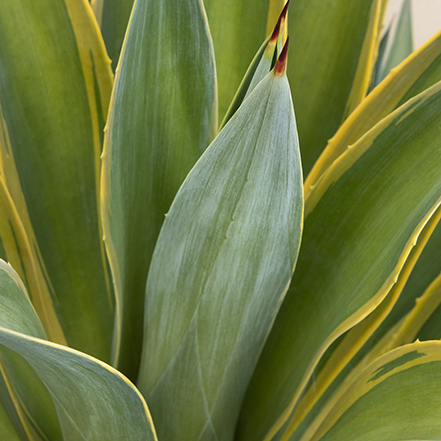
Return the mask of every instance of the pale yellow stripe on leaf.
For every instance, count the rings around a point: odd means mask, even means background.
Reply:
[[[50,339],[66,345],[66,341],[55,310],[51,296],[43,274],[39,265],[38,250],[31,245],[26,231],[20,218],[17,210],[5,184],[3,178],[0,177],[0,210],[2,214],[0,218],[0,235],[9,261],[20,276],[26,283],[32,298],[32,303],[35,308],[44,328]],[[10,276],[17,282],[17,278]]]
[[[100,176],[100,215],[103,231],[103,240],[111,272],[115,299],[115,314],[114,335],[110,365],[117,366],[120,357],[122,318],[121,307],[122,309],[122,292],[121,273],[115,248],[110,232],[109,222],[110,212],[110,203],[111,185],[110,173],[103,172]],[[118,63],[115,73],[115,87],[111,93],[108,109],[108,114],[104,130],[105,136],[105,140],[101,157],[103,170],[110,170],[112,159],[112,138],[109,128],[114,117],[115,100],[117,88],[117,79],[120,74],[121,63]],[[120,54],[120,60],[124,59],[124,53],[126,48],[127,38],[127,34],[124,39]],[[135,0],[133,5],[132,10],[127,27],[128,30],[132,23],[134,11],[138,0]]]
[[[414,232],[405,245],[394,269],[391,273],[375,296],[361,308],[349,317],[336,328],[328,337],[321,346],[312,360],[300,383],[296,393],[290,403],[265,436],[264,441],[270,441],[290,418],[301,396],[319,361],[331,344],[344,333],[362,321],[381,304],[398,280],[400,272],[414,247],[421,232],[430,219],[441,204],[441,197],[428,213],[424,217]],[[283,440],[288,439],[284,436]]]
[[[405,318],[401,322],[390,341],[389,345],[393,345],[393,347],[413,342],[422,327],[440,305],[441,303],[441,275],[439,275],[429,286],[421,297],[417,299],[415,306]]]
[[[287,440],[296,429],[307,414],[319,400],[325,391],[343,370],[349,362],[368,340],[390,312],[397,301],[414,267],[441,218],[441,208],[438,208],[430,218],[419,236],[417,235],[415,245],[412,249],[400,273],[397,281],[378,308],[374,310],[371,314],[350,330],[345,338],[332,355],[325,366],[314,380],[314,385],[305,394],[300,401],[283,436],[282,440]],[[388,351],[402,344],[409,343],[413,340],[399,340],[395,345],[387,345]],[[381,353],[376,352],[376,357],[386,352],[384,349]],[[438,294],[441,303],[441,288]],[[438,283],[441,284],[441,275]],[[362,363],[363,367],[367,363]]]
[[[266,30],[266,34],[267,36],[271,35],[272,32],[276,24],[280,14],[284,6],[285,6],[286,0],[269,0],[269,6],[267,24]]]
[[[371,12],[371,17],[365,37],[360,55],[356,73],[346,107],[344,115],[346,117],[357,107],[366,95],[370,82],[377,52],[378,51],[379,37],[379,29],[381,25],[382,11],[382,0],[377,0],[372,3]]]
[[[101,27],[103,15],[104,4],[104,0],[92,0],[91,3],[92,8],[98,24]]]
[[[394,122],[398,115],[403,116],[408,116],[415,108],[433,95],[441,90],[441,82],[417,96],[411,99],[398,109],[393,112],[383,119],[373,128],[362,136],[354,145],[350,145],[326,170],[318,179],[313,186],[309,187],[309,192],[305,187],[305,217],[312,211],[320,199],[330,186],[340,178],[367,150],[378,135],[390,124]]]
[[[49,441],[44,438],[40,437],[36,431],[28,418],[29,415],[27,411],[24,407],[22,402],[9,378],[9,377],[3,365],[2,357],[0,353],[0,374],[4,381],[10,397],[12,401],[17,415],[19,419],[23,429],[29,441]]]
[[[328,411],[326,421],[321,420],[310,426],[299,441],[319,441],[324,434],[329,431],[343,414],[347,410],[360,398],[389,377],[416,366],[423,364],[441,360],[441,342],[437,341],[431,341],[429,342],[418,342],[398,348],[385,354],[368,366],[354,378],[351,377],[351,382],[348,381],[344,388],[341,389],[326,406]],[[412,352],[418,352],[419,356],[396,367],[379,376],[382,367]],[[357,392],[351,394],[347,393],[350,388]]]
[[[103,133],[103,123],[107,118],[113,81],[113,75],[111,69],[111,61],[107,54],[98,24],[91,6],[87,0],[65,0],[65,2],[75,35],[79,52],[88,97],[93,130],[96,179],[96,195],[98,219],[101,219],[101,211],[99,206],[100,194],[101,157]],[[100,241],[103,266],[108,286],[109,304],[113,302],[110,285],[110,276],[107,269],[107,260],[103,241]],[[102,225],[100,220],[99,225],[101,238],[103,236]]]
[[[305,198],[309,193],[320,178],[338,157],[344,153],[347,149],[376,124],[394,110],[401,99],[422,74],[441,53],[441,32],[440,32],[414,52],[396,68],[392,69],[390,73],[360,104],[343,123],[335,134],[329,141],[327,146],[315,164],[305,181]]]
[[[21,187],[12,151],[9,136],[0,106],[0,163],[2,179],[0,181],[0,202],[4,215],[0,222],[0,228],[2,237],[10,262],[23,279],[28,281],[28,286],[32,301],[43,324],[44,328],[50,339],[61,344],[66,344],[66,340],[53,304],[53,290],[44,265],[29,216],[24,196]]]

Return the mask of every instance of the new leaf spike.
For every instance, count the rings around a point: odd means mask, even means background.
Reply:
[[[283,12],[285,8],[284,9],[280,15],[273,31],[269,41],[265,50],[264,56],[267,56],[271,54],[271,58],[273,54],[277,44],[279,35],[280,28]]]
[[[289,1],[284,6],[272,33],[264,42],[251,63],[227,112],[221,125],[219,130],[222,129],[243,102],[260,82],[271,70],[273,66],[273,60],[279,56],[283,45],[286,39],[286,35],[287,30],[286,23],[286,16]],[[285,32],[285,37],[281,36]]]
[[[277,76],[281,76],[286,74],[287,55],[289,42],[289,37],[287,37],[286,42],[280,54],[274,67],[274,74]]]
[[[277,39],[278,45],[278,54],[280,55],[281,52],[286,42],[288,34],[287,27],[287,13],[289,4],[289,0],[288,0],[283,9],[281,13],[279,18],[280,26],[280,30],[279,30]]]

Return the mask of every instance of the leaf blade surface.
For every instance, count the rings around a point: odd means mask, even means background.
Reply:
[[[139,387],[148,398],[161,439],[173,439],[180,434],[190,439],[231,439],[241,399],[277,310],[286,290],[296,260],[302,220],[302,194],[301,171],[293,110],[287,78],[270,72],[258,85],[213,142],[191,172],[178,193],[164,224],[153,259],[146,290],[145,342]],[[174,403],[174,411],[167,410],[169,403]]]

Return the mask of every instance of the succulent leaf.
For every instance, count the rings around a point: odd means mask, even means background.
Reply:
[[[151,408],[160,440],[171,440],[183,435],[189,439],[231,439],[242,398],[265,340],[290,281],[298,250],[302,223],[302,178],[293,108],[287,78],[273,70],[261,81],[202,156],[181,187],[164,222],[153,257],[146,290],[144,349],[139,385]],[[286,50],[278,64],[284,63]]]
[[[245,400],[239,439],[257,439],[275,434],[289,418],[319,359],[334,340],[369,314],[380,304],[394,284],[420,232],[440,203],[441,181],[438,171],[439,160],[437,116],[441,84],[437,83],[383,120],[342,156],[320,181],[305,201],[305,225],[299,261],[289,290],[261,356]],[[262,402],[275,402],[270,411],[261,407]],[[401,228],[397,230],[395,216],[399,216]],[[415,180],[418,175],[418,184],[409,186],[408,182]],[[302,338],[307,328],[308,339]],[[316,250],[322,250],[319,258]]]
[[[106,360],[110,360],[111,338],[113,323],[113,302],[102,236],[98,204],[99,167],[104,125],[112,81],[109,63],[90,5],[84,0],[70,0],[62,1],[44,0],[37,2],[25,0],[17,2],[2,2],[0,9],[0,63],[2,67],[0,81],[1,130],[4,135],[1,139],[2,174],[24,226],[35,257],[42,259],[34,262],[46,278],[44,296],[51,296],[66,340],[70,345]]]

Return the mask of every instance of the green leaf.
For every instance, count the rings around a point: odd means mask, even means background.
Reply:
[[[382,121],[334,163],[305,201],[305,228],[298,264],[289,290],[261,356],[245,400],[239,430],[239,439],[270,439],[289,418],[319,359],[334,340],[369,314],[380,304],[394,284],[420,232],[438,205],[441,192],[439,133],[436,115],[440,108],[441,84],[438,83],[400,108]]]
[[[287,288],[297,257],[302,221],[302,177],[294,115],[287,76],[277,74],[279,65],[261,81],[213,142],[193,169],[177,194],[160,234],[150,269],[146,293],[144,346],[139,385],[151,408],[160,440],[178,439],[225,440],[232,439],[241,401],[267,335]]]
[[[64,441],[83,441],[87,439],[101,439],[118,441],[125,439],[153,441],[156,437],[147,405],[139,392],[130,382],[117,371],[104,363],[87,355],[66,347],[45,341],[43,329],[30,303],[23,285],[10,266],[0,260],[0,343],[23,357],[45,385],[55,405]],[[43,411],[47,411],[47,404],[39,402]],[[30,380],[26,375],[21,378],[25,383]],[[20,378],[20,370],[16,376],[16,383]],[[1,349],[2,356],[5,356],[5,349]],[[51,440],[59,438],[48,436]]]
[[[386,77],[362,102],[344,122],[328,144],[326,148],[313,167],[305,182],[305,196],[309,193],[310,189],[316,184],[320,177],[332,163],[364,134],[382,119],[410,99],[441,80],[441,31],[416,51]]]
[[[137,377],[141,348],[143,312],[145,286],[151,257],[164,217],[182,181],[209,143],[210,131],[214,131],[216,111],[214,59],[208,27],[201,2],[197,0],[182,1],[178,0],[146,0],[136,2],[118,68],[108,122],[103,160],[102,207],[105,239],[117,297],[117,332],[113,362],[132,379]]]
[[[441,338],[441,330],[438,319],[440,314],[437,309],[436,288],[441,270],[441,224],[440,220],[441,214],[434,215],[435,224],[432,228],[433,232],[427,242],[396,304],[381,326],[375,333],[370,343],[371,347],[385,337],[390,330],[404,319],[405,321],[393,332],[397,334],[393,338],[389,336],[386,342],[386,348],[392,349],[400,344],[413,342],[417,337],[424,340]],[[430,321],[421,333],[419,332],[425,322],[430,319]],[[403,332],[408,336],[403,336]]]
[[[281,14],[271,35],[265,41],[259,49],[252,61],[230,105],[219,130],[221,130],[240,106],[245,98],[252,92],[257,85],[269,72],[273,66],[273,61],[280,53],[283,48],[278,49],[279,43],[279,34],[283,35],[279,45],[284,46],[286,39],[286,17],[288,2]],[[278,53],[276,55],[276,49]]]
[[[399,64],[412,53],[413,49],[412,23],[411,4],[411,0],[404,0],[398,20],[390,50],[381,72],[381,80],[395,67]]]
[[[0,173],[0,239],[4,254],[3,258],[11,263],[16,269],[30,293],[32,302],[41,318],[46,331],[51,338],[58,342],[65,342],[65,338],[57,316],[53,300],[50,296],[43,274],[41,273],[36,252],[29,240],[22,222],[20,218],[15,205],[6,186],[2,175]]]
[[[293,55],[288,66],[288,74],[296,111],[304,172],[306,177],[331,137],[342,122],[365,96],[370,81],[376,47],[376,35],[381,14],[381,0],[356,0],[349,2],[345,0],[298,0],[290,4],[288,26],[292,44],[291,50]]]
[[[380,68],[384,62],[385,57],[385,53],[388,43],[391,29],[391,25],[389,25],[386,31],[380,41],[377,58],[373,70],[373,74],[370,86],[368,91],[368,95],[382,80],[381,75]]]
[[[287,432],[295,434],[290,436],[290,441],[299,440],[304,430],[311,422],[340,385],[349,377],[353,377],[365,366],[384,353],[401,345],[415,341],[414,334],[409,338],[404,338],[394,325],[397,321],[396,308],[400,309],[409,284],[412,279],[423,275],[419,269],[423,257],[433,238],[435,229],[441,217],[441,208],[438,208],[424,227],[419,235],[416,243],[405,263],[396,282],[385,298],[375,310],[330,346],[320,361],[312,376],[307,390],[297,406],[291,418]],[[406,303],[412,303],[408,299]],[[397,318],[402,318],[403,314]]]
[[[23,438],[20,438],[17,434],[8,417],[2,405],[0,403],[0,438],[5,440],[12,441],[23,441]]]
[[[62,346],[36,339],[0,328],[0,342],[23,356],[29,363],[49,390],[58,413],[64,441],[82,441],[86,439],[101,439],[119,441],[123,439],[150,440],[156,440],[153,424],[144,400],[134,386],[117,371],[96,359]]]
[[[402,347],[390,352],[369,365],[355,381],[343,390],[330,405],[326,417],[312,425],[309,433],[302,437],[302,441],[360,440],[358,441],[383,440],[439,440],[441,435],[441,426],[439,415],[441,408],[441,342],[428,342],[414,344]]]
[[[229,107],[219,128],[219,132],[231,118],[241,105],[250,88],[251,83],[259,78],[261,80],[260,76],[266,66],[268,59],[269,58],[264,56],[269,54],[271,47],[268,47],[270,37],[268,37],[261,46],[251,62],[243,78]],[[266,75],[270,70],[271,66],[269,66]],[[275,47],[273,49],[273,56]]]
[[[264,39],[272,31],[266,32],[270,0],[203,0],[208,18],[216,56],[216,66],[218,86],[219,106],[219,118],[223,119],[250,62]],[[274,16],[270,29],[274,27],[277,17],[284,6],[282,3]]]
[[[134,0],[93,0],[91,4],[100,27],[109,57],[112,61],[112,70],[115,71],[119,58],[122,46]]]
[[[46,388],[26,362],[17,354],[1,345],[0,354],[0,395],[2,403],[16,430],[22,439],[37,441],[49,439],[53,441],[62,439],[56,411],[51,398]],[[31,305],[24,286],[21,280],[12,268],[4,262],[0,260],[0,325],[16,331],[20,331],[41,338],[46,338],[45,333]]]
[[[98,187],[102,133],[112,81],[108,59],[89,4],[86,0],[42,1],[23,0],[19,2],[0,2],[0,62],[2,66],[0,77],[0,103],[3,114],[2,131],[7,133],[6,147],[2,149],[4,177],[21,219],[29,218],[30,231],[28,237],[36,256],[42,256],[42,262],[35,262],[47,278],[46,282],[57,307],[57,311],[68,344],[108,361],[110,355],[114,313],[98,209]],[[36,243],[31,239],[35,233]],[[29,223],[24,220],[25,229]]]

